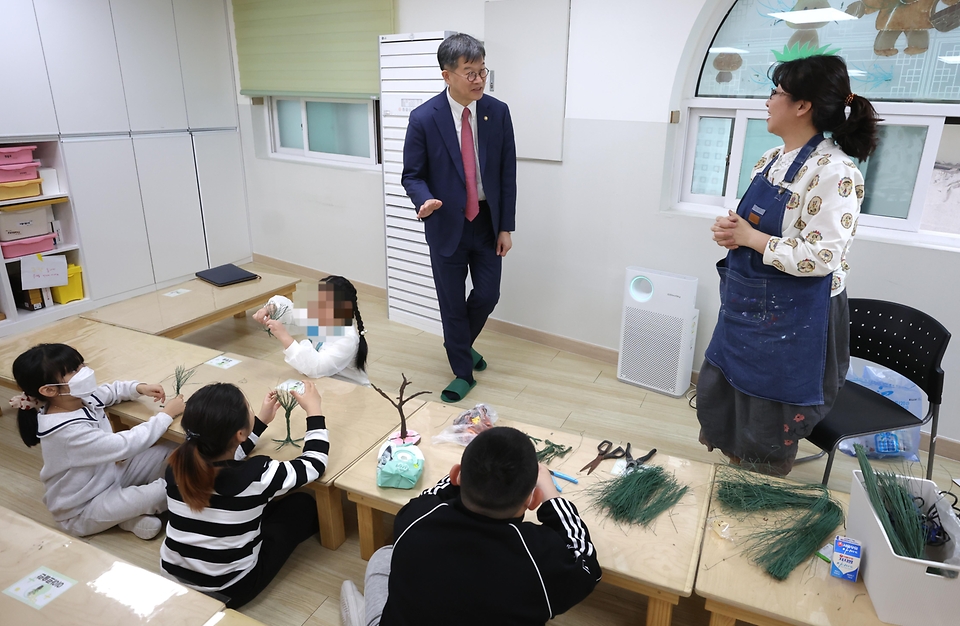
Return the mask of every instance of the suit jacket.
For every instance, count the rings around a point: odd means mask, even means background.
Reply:
[[[466,186],[460,146],[449,102],[445,90],[411,112],[405,140],[402,183],[416,210],[427,200],[436,198],[444,205],[424,220],[426,239],[431,248],[442,256],[451,256],[458,246],[462,233],[466,199]],[[516,151],[512,121],[506,104],[486,94],[476,104],[478,152],[481,178],[495,233],[515,230],[516,194]]]

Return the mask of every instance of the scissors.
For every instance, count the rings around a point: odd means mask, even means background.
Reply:
[[[620,458],[624,457],[625,453],[624,449],[619,446],[611,451],[613,445],[611,441],[607,440],[603,440],[598,446],[598,454],[596,458],[581,469],[581,472],[586,471],[589,476],[599,465],[604,459]]]
[[[638,459],[634,459],[631,454],[631,444],[628,442],[625,453],[626,465],[626,470],[632,470],[644,464],[652,458],[657,452],[656,448],[651,449],[647,454]]]

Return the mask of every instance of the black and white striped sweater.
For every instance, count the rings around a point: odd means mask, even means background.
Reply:
[[[170,468],[166,472],[169,519],[166,529],[166,538],[161,548],[161,565],[164,573],[197,590],[205,592],[219,591],[237,582],[253,569],[258,560],[261,542],[260,526],[265,506],[272,499],[319,478],[325,470],[329,449],[328,433],[323,415],[308,417],[303,452],[298,458],[288,461],[278,461],[265,456],[257,456],[244,460],[254,448],[266,425],[257,418],[251,436],[238,448],[235,460],[218,462],[219,471],[209,506],[198,512],[191,510],[182,498]]]

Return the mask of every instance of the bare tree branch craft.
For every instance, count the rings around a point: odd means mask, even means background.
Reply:
[[[291,414],[294,408],[298,407],[298,402],[288,389],[281,389],[277,388],[277,400],[283,408],[285,412],[286,426],[286,439],[274,439],[273,441],[279,444],[276,450],[280,449],[286,445],[291,444],[298,448],[301,447],[298,442],[303,441],[303,438],[293,439],[291,434],[290,421]]]
[[[419,395],[433,393],[429,391],[420,391],[404,399],[404,392],[406,388],[410,383],[402,372],[403,381],[400,387],[398,396],[395,400],[389,396],[382,390],[371,382],[371,387],[390,402],[398,411],[400,417],[401,425],[400,430],[391,434],[388,440],[392,443],[399,444],[415,444],[419,442],[421,437],[417,432],[407,429],[403,405]]]

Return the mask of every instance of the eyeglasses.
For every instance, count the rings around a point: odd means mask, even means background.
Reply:
[[[783,91],[779,91],[775,88],[771,90],[770,94],[769,99],[772,99],[777,96],[785,96],[789,95],[787,93]]]
[[[471,71],[466,74],[458,74],[455,72],[450,71],[450,73],[455,74],[465,79],[469,82],[474,82],[478,78],[485,79],[488,75],[490,71],[489,68],[482,68],[479,72],[475,72]]]

